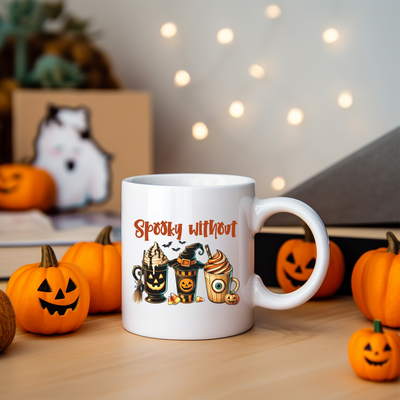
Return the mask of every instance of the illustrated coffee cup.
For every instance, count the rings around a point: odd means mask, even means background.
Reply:
[[[196,294],[198,270],[204,268],[204,264],[200,262],[196,259],[196,251],[200,249],[200,255],[204,253],[204,248],[199,242],[185,247],[184,251],[180,253],[178,258],[173,260],[169,263],[170,267],[174,268],[175,272],[177,293],[183,304],[191,303],[196,300]]]
[[[255,198],[255,183],[253,179],[239,176],[206,174],[166,174],[129,177],[122,182],[122,322],[125,329],[139,335],[156,338],[184,340],[210,339],[232,336],[249,330],[254,323],[253,310],[257,306],[278,310],[290,309],[305,303],[317,292],[325,277],[329,262],[329,240],[324,224],[316,213],[305,203],[291,198],[277,197],[261,200]],[[254,274],[254,235],[259,232],[267,219],[280,211],[296,215],[308,225],[314,236],[317,252],[315,267],[308,281],[294,292],[283,294],[273,293],[265,287],[260,277]],[[204,249],[217,249],[214,255]],[[167,273],[170,267],[175,273]],[[274,264],[264,268],[275,268]]]
[[[208,299],[215,303],[224,303],[227,295],[229,294],[234,295],[238,290],[240,285],[239,280],[233,277],[233,268],[224,253],[218,250],[216,254],[212,256],[207,244],[206,247],[209,258],[208,262],[204,268],[204,272],[206,284]],[[235,286],[234,290],[231,290],[231,283],[234,282]]]
[[[140,290],[144,290],[148,295],[144,300],[150,303],[161,303],[167,300],[164,295],[167,290],[168,266],[168,260],[160,248],[157,242],[154,242],[154,245],[149,248],[144,254],[142,262],[142,266],[134,266],[132,273],[133,277],[143,285]]]

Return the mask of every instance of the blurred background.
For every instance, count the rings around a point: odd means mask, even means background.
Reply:
[[[154,173],[187,172],[225,173],[251,176],[256,180],[257,196],[261,198],[283,194],[399,126],[399,59],[399,0],[280,0],[273,3],[265,0],[204,0],[200,2],[192,0],[64,0],[64,13],[85,22],[92,43],[106,55],[114,77],[108,88],[150,91],[153,110],[153,169]],[[46,30],[55,32],[61,21],[46,21]],[[8,2],[2,2],[2,11]]]
[[[274,3],[261,0],[204,0],[200,2],[191,0],[112,0],[69,0],[66,4],[69,10],[91,21],[93,27],[102,33],[96,42],[106,51],[112,61],[116,74],[125,88],[149,90],[152,94],[154,109],[154,169],[156,173],[175,172],[205,172],[247,175],[256,179],[257,197],[267,197],[280,194],[296,186],[388,132],[399,125],[400,56],[399,5],[398,0],[301,0],[284,0]],[[203,141],[192,138],[192,125],[198,122],[205,123],[209,135]],[[217,39],[217,33],[226,27],[233,31],[233,40],[222,45]],[[175,74],[182,69],[190,75],[190,82],[183,87],[174,83]],[[177,31],[173,37],[163,37],[159,29],[169,21],[176,26]],[[243,115],[237,118],[229,114],[230,105],[236,101],[243,103]],[[299,115],[293,112],[291,124],[289,112],[294,109],[302,110]],[[248,72],[251,65],[261,66],[253,71],[254,77]]]

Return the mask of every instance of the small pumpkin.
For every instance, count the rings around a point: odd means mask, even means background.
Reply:
[[[11,302],[8,296],[0,289],[0,352],[4,351],[12,342],[14,338],[16,329],[16,319],[14,310]]]
[[[387,232],[388,247],[375,250],[371,250],[363,254],[358,260],[355,265],[352,273],[351,282],[353,297],[357,306],[366,317],[372,320],[379,319],[383,325],[394,328],[400,328],[400,257],[399,253],[400,247],[399,242],[396,237],[392,232]]]
[[[348,351],[349,360],[352,367],[356,374],[365,379],[375,381],[388,381],[396,379],[400,373],[400,338],[395,332],[383,332],[380,320],[374,320],[374,329],[370,328],[365,328],[358,331],[353,334],[349,342]]]
[[[90,297],[89,286],[85,276],[81,269],[73,264],[58,261],[52,248],[44,244],[41,249],[41,262],[23,266],[13,273],[7,285],[6,292],[13,304],[16,316],[16,323],[21,329],[35,333],[50,335],[70,332],[79,328],[86,318],[88,313]]]
[[[31,165],[19,164],[2,164],[0,167],[0,208],[11,210],[18,210],[39,209],[44,211],[49,209],[54,206],[56,195],[56,186],[51,176],[44,170]]]
[[[110,240],[111,226],[106,226],[99,234],[94,242],[79,242],[70,247],[64,255],[61,261],[75,263],[83,270],[88,280],[90,288],[90,302],[89,313],[93,314],[110,312],[120,309],[121,305],[121,251],[120,247],[113,245]]]
[[[238,304],[238,303],[240,299],[238,294],[234,292],[228,292],[230,293],[226,294],[225,299],[226,304],[230,305],[234,305]]]
[[[292,239],[285,242],[279,250],[277,257],[276,270],[276,274],[279,285],[288,293],[293,291],[305,284],[310,277],[314,269],[316,260],[316,246],[313,235],[309,227],[305,224],[303,224],[305,235],[304,239]],[[333,295],[339,288],[343,282],[345,271],[345,267],[344,256],[338,245],[330,240],[330,261],[327,273],[321,287],[312,298],[325,298]]]

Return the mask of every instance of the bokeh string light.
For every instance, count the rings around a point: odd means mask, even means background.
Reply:
[[[160,28],[160,32],[162,36],[166,38],[170,38],[176,35],[177,31],[177,28],[175,24],[170,22],[167,23],[166,23]]]
[[[264,68],[257,64],[254,64],[250,66],[248,70],[250,75],[255,78],[257,79],[261,79],[265,76],[265,72]]]
[[[203,140],[208,137],[209,132],[205,123],[198,122],[192,125],[192,135],[195,140]],[[301,124],[304,118],[304,111],[298,108],[292,108],[287,115],[287,122],[292,125],[297,125]],[[224,45],[233,42],[234,38],[234,33],[232,29],[225,28],[218,31],[217,36],[217,41]],[[182,87],[188,85],[191,81],[190,75],[186,70],[181,70],[175,73],[174,84],[178,87]],[[239,118],[243,116],[244,112],[244,104],[240,101],[233,101],[229,108],[229,114],[235,118]],[[352,106],[353,102],[352,94],[348,91],[343,91],[338,98],[338,105],[343,108],[348,108]],[[333,43],[339,39],[339,32],[333,28],[329,28],[324,31],[322,35],[323,41],[328,44]],[[260,64],[251,64],[248,69],[248,73],[254,78],[259,80],[265,77],[265,70]],[[270,4],[265,8],[264,12],[267,17],[271,19],[276,19],[280,17],[282,13],[281,8],[275,4]],[[178,30],[174,23],[168,22],[163,25],[160,30],[162,36],[168,38],[175,36]],[[284,177],[278,176],[272,180],[271,185],[272,189],[276,191],[281,191],[286,187],[286,183]]]
[[[300,109],[296,108],[294,108],[290,110],[287,116],[287,122],[292,125],[296,125],[300,124],[303,120],[304,116],[304,112]]]
[[[353,98],[351,92],[347,91],[345,91],[341,93],[338,98],[338,103],[340,107],[344,108],[348,108],[352,106],[353,102]]]
[[[196,122],[192,127],[192,136],[197,140],[201,140],[205,139],[208,135],[208,129],[206,125],[202,122]]]
[[[339,34],[337,30],[333,28],[331,28],[324,31],[322,37],[325,43],[332,43],[338,40],[339,38]]]
[[[279,191],[284,189],[286,185],[286,183],[284,179],[282,177],[278,176],[279,177],[274,178],[271,183],[271,186],[274,190]]]
[[[238,101],[233,101],[235,102],[232,102],[229,108],[229,113],[232,117],[236,118],[240,118],[243,115],[244,111],[244,106],[242,102]]]
[[[225,28],[218,31],[217,36],[217,41],[221,44],[227,44],[233,41],[234,35],[233,31],[229,28]]]
[[[180,87],[188,85],[190,82],[191,78],[188,72],[183,70],[179,70],[175,75],[174,80],[175,85]]]
[[[281,10],[279,6],[275,4],[269,4],[265,9],[265,13],[268,18],[273,19],[279,18],[281,14]]]

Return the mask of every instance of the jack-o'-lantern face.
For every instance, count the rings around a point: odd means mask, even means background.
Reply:
[[[364,348],[363,353],[364,358],[367,364],[373,368],[376,367],[382,367],[389,362],[392,356],[392,350],[390,346],[383,335],[373,335],[370,339]]]
[[[379,320],[375,320],[374,325],[374,329],[368,328],[362,329],[354,333],[350,340],[348,350],[349,360],[353,369],[361,378],[377,381],[394,380],[400,375],[400,338],[396,332],[383,332],[381,324]]]
[[[183,292],[189,292],[193,290],[194,288],[194,281],[191,279],[185,278],[181,280],[179,284],[180,288]]]
[[[316,261],[316,254],[311,250],[306,252],[298,247],[288,254],[282,266],[282,271],[287,284],[292,286],[293,288],[297,288],[305,284],[310,277],[314,269]]]
[[[6,173],[9,171],[4,171],[0,172],[0,193],[5,194],[9,194],[19,189],[20,182],[22,177],[21,172],[17,171]]]
[[[54,204],[56,192],[56,187],[53,180],[49,174],[43,170],[30,165],[16,164],[2,164],[0,167],[0,208],[15,210],[22,210],[36,208],[43,210],[47,210]]]
[[[157,272],[157,271],[153,274],[154,273],[149,273],[147,277],[146,282],[147,287],[153,291],[160,291],[164,289],[166,282],[165,275],[167,274],[164,272]]]
[[[79,298],[78,290],[76,285],[71,278],[69,278],[67,286],[64,290],[61,288],[52,288],[49,283],[47,279],[44,279],[40,285],[37,290],[39,293],[39,303],[43,310],[47,310],[50,315],[56,315],[56,312],[60,316],[64,316],[69,308],[73,311],[75,310],[78,304]],[[45,301],[44,296],[46,299]]]

